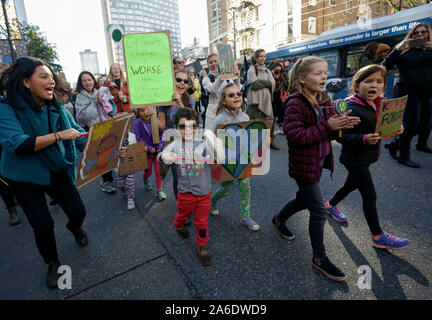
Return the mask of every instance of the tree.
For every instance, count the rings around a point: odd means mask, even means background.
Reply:
[[[22,38],[26,44],[28,55],[34,57],[39,58],[45,61],[52,67],[55,72],[59,73],[63,71],[63,69],[61,65],[57,63],[59,57],[56,51],[57,49],[55,44],[48,42],[47,38],[43,35],[38,26],[25,23],[20,23],[20,29]]]

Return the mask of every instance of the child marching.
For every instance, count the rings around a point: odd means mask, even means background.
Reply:
[[[127,197],[127,210],[133,210],[135,207],[135,201],[134,203],[135,195],[135,173],[125,175],[121,176],[117,176],[117,185],[123,194],[126,199]],[[121,161],[126,157],[126,150],[128,146],[132,145],[137,143],[136,137],[134,133],[130,132],[131,126],[129,123],[128,129],[128,133],[123,143],[123,147],[120,149],[119,154]]]
[[[241,90],[236,84],[230,83],[223,89],[216,112],[216,117],[213,123],[212,131],[215,131],[216,127],[221,124],[240,122],[246,122],[250,120],[248,115],[246,114]],[[255,221],[250,218],[250,199],[251,195],[250,190],[250,178],[237,179],[240,192],[241,200],[241,223],[253,231],[258,231],[260,227]],[[216,207],[217,202],[222,198],[227,196],[231,193],[234,181],[222,182],[220,187],[212,196],[212,205],[211,214],[215,215],[219,215],[219,211]]]
[[[349,130],[344,131],[341,141],[342,147],[340,161],[347,169],[348,175],[344,186],[339,189],[331,200],[326,202],[327,209],[334,219],[341,222],[346,222],[346,217],[338,210],[337,205],[353,191],[358,189],[362,197],[364,214],[371,233],[371,244],[375,247],[381,248],[402,249],[408,247],[412,242],[407,239],[395,237],[381,230],[376,204],[377,197],[369,166],[378,160],[380,152],[380,135],[375,132],[377,117],[379,113],[380,102],[384,99],[381,95],[386,89],[386,68],[379,65],[370,65],[359,70],[353,77],[351,86],[352,96],[347,99],[347,108],[353,116],[358,116],[361,120],[359,125]],[[403,125],[397,133],[402,135]]]
[[[134,124],[135,128],[135,132],[138,142],[144,141],[145,145],[145,149],[147,152],[148,164],[148,168],[144,172],[143,177],[145,188],[148,191],[152,190],[152,186],[149,180],[152,173],[152,168],[154,168],[155,177],[156,185],[156,193],[159,200],[162,201],[166,199],[166,195],[162,189],[162,180],[160,175],[159,164],[157,160],[157,154],[162,150],[163,146],[162,136],[163,132],[162,130],[159,130],[159,143],[153,143],[153,139],[151,122],[151,118],[154,112],[154,107],[150,106],[145,106],[147,107],[140,108],[138,112],[138,117]]]
[[[198,247],[198,253],[202,266],[209,266],[211,263],[211,257],[208,244],[209,242],[208,217],[210,212],[212,188],[211,185],[211,174],[209,165],[208,156],[214,155],[213,150],[207,147],[205,142],[196,138],[197,129],[199,128],[199,116],[194,110],[187,108],[180,108],[174,116],[175,126],[182,138],[177,138],[164,149],[158,156],[158,160],[163,162],[167,165],[177,165],[176,169],[178,180],[177,211],[173,223],[177,231],[182,238],[189,238],[189,231],[184,227],[185,223],[194,211],[194,216],[193,220],[196,230],[196,240]]]
[[[317,99],[324,87],[327,77],[327,63],[322,58],[310,56],[297,61],[291,71],[289,82],[289,95],[287,99],[285,118],[283,125],[283,129],[288,142],[289,152],[289,176],[296,180],[299,189],[295,199],[286,204],[279,214],[274,216],[272,221],[282,237],[290,241],[295,238],[286,225],[287,219],[296,213],[307,208],[310,212],[309,227],[309,233],[313,252],[312,265],[330,279],[341,282],[345,280],[345,274],[330,261],[326,254],[324,244],[324,228],[326,211],[319,184],[323,167],[333,172],[333,158],[330,140],[336,137],[338,130],[351,128],[358,123],[359,119],[347,116],[350,111],[341,116],[324,113],[318,104]]]

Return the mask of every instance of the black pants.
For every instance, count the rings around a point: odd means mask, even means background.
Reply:
[[[176,199],[177,199],[178,189],[178,182],[177,171],[176,164],[174,163],[170,166],[171,168],[171,170],[173,178],[173,191]]]
[[[42,257],[47,264],[57,258],[58,256],[54,231],[54,222],[49,212],[45,195],[47,194],[58,203],[68,217],[71,228],[76,229],[80,228],[86,215],[86,210],[76,187],[69,179],[66,172],[51,173],[51,184],[47,186],[12,181],[8,181],[34,232],[36,245]]]
[[[377,197],[371,174],[370,175],[369,165],[359,166],[349,166],[345,165],[348,171],[348,176],[344,185],[336,193],[333,198],[329,201],[330,205],[335,206],[353,191],[358,189],[361,195],[363,204],[363,212],[370,230],[373,235],[378,235],[383,232],[380,227],[376,205]]]
[[[15,202],[13,193],[9,185],[8,187],[4,182],[0,181],[0,195],[2,198],[6,206],[7,211],[8,210],[14,207],[15,207]],[[5,182],[5,179],[1,177],[0,178],[3,179]]]
[[[113,180],[114,180],[112,171],[110,171],[102,175],[102,177],[103,183],[108,182],[113,182]]]
[[[418,145],[421,147],[425,146],[431,132],[432,126],[432,93],[428,90],[420,90],[417,88],[406,84],[398,83],[395,89],[395,97],[400,97],[408,94],[408,99],[403,121],[404,128],[404,132],[400,137],[399,146],[401,159],[408,159],[410,155],[410,147],[412,139],[418,133]]]
[[[309,233],[313,252],[313,256],[321,259],[326,257],[324,243],[323,244],[324,230],[324,225],[326,221],[326,216],[327,212],[323,201],[319,183],[315,183],[300,181],[296,180],[299,190],[296,195],[296,198],[287,204],[285,206],[278,215],[278,219],[281,223],[285,223],[289,217],[302,210],[308,209],[310,213],[309,226]]]

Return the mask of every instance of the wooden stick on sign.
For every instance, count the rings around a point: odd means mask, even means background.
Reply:
[[[151,120],[152,133],[153,141],[154,144],[158,144],[160,142],[159,137],[159,129],[158,120],[157,116],[156,107],[154,107],[155,109],[152,115]]]

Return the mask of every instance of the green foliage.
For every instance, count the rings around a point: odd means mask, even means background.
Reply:
[[[52,67],[54,71],[58,73],[63,71],[62,65],[55,63],[58,59],[58,55],[56,51],[56,45],[48,42],[47,38],[43,35],[38,26],[24,23],[20,23],[20,27],[22,38],[25,41],[28,54],[30,56],[42,59],[46,62]]]

